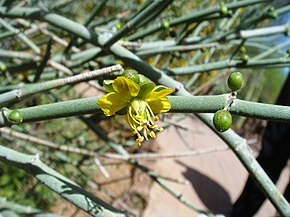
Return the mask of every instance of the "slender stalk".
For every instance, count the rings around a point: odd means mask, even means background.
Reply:
[[[217,43],[205,43],[207,44],[189,45],[183,45],[168,47],[161,47],[150,49],[138,51],[137,50],[136,55],[141,56],[154,55],[162,53],[166,53],[175,51],[186,52],[203,48],[207,48],[216,47],[220,44]]]
[[[169,96],[169,101],[171,104],[171,108],[170,112],[183,113],[212,113],[226,107],[230,104],[230,109],[231,113],[246,116],[269,120],[290,122],[290,107],[288,106],[271,105],[262,103],[258,103],[235,99],[232,103],[230,94],[222,94],[224,95],[206,96]],[[19,109],[18,109],[22,114],[23,118],[22,122],[32,122],[72,116],[96,113],[100,113],[101,112],[97,104],[97,102],[100,97],[90,97],[92,98],[87,98],[72,100],[37,106]],[[10,122],[8,117],[11,110],[4,108],[0,116],[0,127],[6,126],[14,123],[15,122]],[[275,109],[275,113],[271,112]]]
[[[240,31],[240,34],[241,38],[246,39],[248,39],[254,37],[266,36],[276,34],[287,34],[290,30],[290,23],[288,24],[277,26],[263,28],[251,30],[244,30]]]
[[[219,12],[219,7],[214,6],[216,7],[212,7],[205,9],[204,9],[198,11],[194,10],[187,15],[182,16],[171,20],[172,21],[169,21],[170,26],[175,26],[184,23],[198,21],[199,21],[202,17],[205,21],[207,16],[212,15]],[[132,40],[132,41],[143,38],[144,37],[148,35],[158,31],[162,28],[160,24],[152,26],[151,26],[144,30],[136,33],[128,37],[128,40]],[[228,9],[235,9],[261,3],[267,2],[267,0],[243,0],[245,1],[240,1],[232,3],[226,4],[225,4]]]
[[[3,50],[1,48],[0,53],[0,57],[9,58],[18,58],[26,60],[30,60],[39,61],[40,59],[40,57],[38,56],[36,56],[30,53],[21,51],[17,51]]]
[[[203,64],[196,65],[192,66],[188,66],[168,69],[169,72],[175,75],[184,75],[202,72],[205,72],[213,70],[228,68],[252,68],[264,66],[276,67],[280,67],[280,64],[290,64],[290,58],[288,57],[283,57],[279,58],[274,58],[258,60],[256,59],[251,59],[247,62],[243,62],[242,60],[225,60],[214,62]]]
[[[19,32],[19,30],[15,28],[4,20],[0,18],[0,24],[8,30],[14,32],[18,38],[22,41],[29,47],[37,54],[40,54],[40,50],[36,44],[32,41],[24,34],[21,32]]]
[[[109,47],[120,39],[124,36],[128,34],[127,33],[133,29],[143,20],[151,14],[155,12],[158,8],[164,4],[164,2],[162,1],[152,1],[152,2],[148,7],[143,10],[135,17],[123,26],[121,30],[119,31],[107,41],[105,42],[104,47]],[[173,0],[169,0],[171,1]]]
[[[97,70],[87,72],[73,76],[57,79],[32,85],[28,85],[18,89],[15,89],[11,91],[1,94],[0,95],[0,105],[4,105],[11,102],[18,100],[22,100],[24,98],[37,93],[55,88],[70,84],[73,84],[93,79],[99,76],[107,74],[118,71],[123,71],[123,69],[121,65],[117,65],[113,66]]]
[[[0,134],[7,134],[18,139],[37,144],[42,145],[51,149],[59,150],[65,152],[76,153],[84,156],[95,157],[93,158],[99,157],[120,160],[139,159],[146,160],[150,160],[154,159],[156,160],[172,158],[179,158],[190,157],[207,154],[209,153],[225,151],[229,150],[228,146],[221,146],[206,148],[197,150],[169,153],[144,153],[130,154],[126,156],[120,154],[110,153],[100,153],[93,151],[76,147],[72,147],[67,145],[62,145],[55,143],[39,138],[26,134],[18,132],[9,128],[0,128]]]

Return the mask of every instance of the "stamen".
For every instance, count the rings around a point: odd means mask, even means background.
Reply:
[[[137,145],[140,146],[141,146],[141,144],[144,139],[145,138],[141,136],[139,137],[138,135],[138,138],[136,140]]]
[[[156,138],[156,134],[152,131],[151,130],[149,134],[151,138],[155,139]]]

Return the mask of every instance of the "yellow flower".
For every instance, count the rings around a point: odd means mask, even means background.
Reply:
[[[152,83],[146,83],[140,86],[133,81],[123,76],[119,76],[113,81],[111,91],[107,94],[98,100],[98,105],[103,111],[106,116],[110,116],[116,114],[121,113],[126,115],[125,118],[130,127],[133,129],[132,135],[137,135],[136,142],[139,146],[144,139],[148,140],[148,136],[156,138],[154,130],[161,131],[164,129],[158,127],[155,123],[159,120],[156,115],[162,112],[166,112],[170,110],[171,106],[166,96],[173,92],[173,89],[165,87],[160,85],[156,86]]]

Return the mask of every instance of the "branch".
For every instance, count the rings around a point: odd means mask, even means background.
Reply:
[[[42,183],[72,203],[86,212],[93,216],[103,217],[112,216],[121,217],[125,217],[126,215],[120,211],[112,207],[111,206],[90,193],[85,191],[79,186],[73,182],[66,178],[47,166],[39,160],[37,156],[28,155],[13,150],[0,145],[0,161],[5,163],[10,164],[22,169],[36,177]]]
[[[280,67],[280,64],[290,64],[290,58],[288,57],[283,57],[279,58],[274,58],[258,60],[256,59],[251,59],[247,62],[245,62],[241,60],[225,60],[214,62],[196,65],[181,67],[168,69],[169,72],[175,75],[185,75],[202,72],[205,72],[213,70],[229,68],[252,68],[264,66],[276,67]]]
[[[34,94],[49,90],[55,88],[70,84],[73,84],[90,80],[100,76],[103,75],[118,71],[123,71],[123,69],[121,65],[113,65],[115,66],[108,67],[101,69],[96,70],[87,72],[73,76],[57,79],[45,82],[34,84],[32,85],[30,84],[22,88],[16,89],[13,90],[2,94],[0,94],[0,107],[2,104],[2,106],[8,103],[21,100],[26,97],[30,96]]]
[[[22,114],[22,121],[21,123],[47,120],[51,119],[97,113],[102,113],[98,107],[97,102],[100,97],[92,97],[88,98],[85,98],[54,103],[18,109]],[[231,94],[221,94],[223,95],[205,96],[169,96],[168,99],[171,104],[171,108],[170,112],[177,113],[213,113],[228,106],[231,101]],[[234,100],[230,107],[230,112],[242,116],[252,117],[269,120],[290,122],[290,106],[283,106],[252,102],[236,99]],[[0,127],[6,126],[17,123],[9,120],[9,114],[13,111],[6,108],[3,108],[0,114]]]

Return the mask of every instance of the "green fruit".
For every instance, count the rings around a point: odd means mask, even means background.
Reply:
[[[232,121],[232,117],[230,113],[228,111],[224,110],[219,110],[214,114],[213,121],[214,127],[215,127],[217,131],[221,132],[225,132],[226,131],[231,127]]]
[[[22,112],[18,110],[12,110],[9,114],[8,116],[9,120],[17,123],[21,123],[23,120]]]
[[[290,55],[290,48],[287,50],[287,54]]]
[[[243,75],[239,72],[233,72],[228,78],[227,82],[228,86],[232,91],[236,91],[240,89],[244,84],[244,80]]]
[[[164,20],[163,22],[162,20],[161,26],[164,30],[168,30],[170,27],[170,25],[168,21]]]
[[[4,64],[3,63],[0,67],[0,71],[5,72],[7,71],[7,66]]]
[[[228,8],[223,4],[221,4],[219,11],[222,15],[227,15],[228,13]]]
[[[125,70],[122,75],[127,78],[133,81],[137,84],[139,84],[140,80],[139,75],[138,77],[138,72],[134,70]]]
[[[116,26],[117,30],[119,30],[123,27],[123,23],[118,23]]]
[[[249,60],[249,56],[246,54],[242,54],[241,59],[243,62],[247,62]]]

